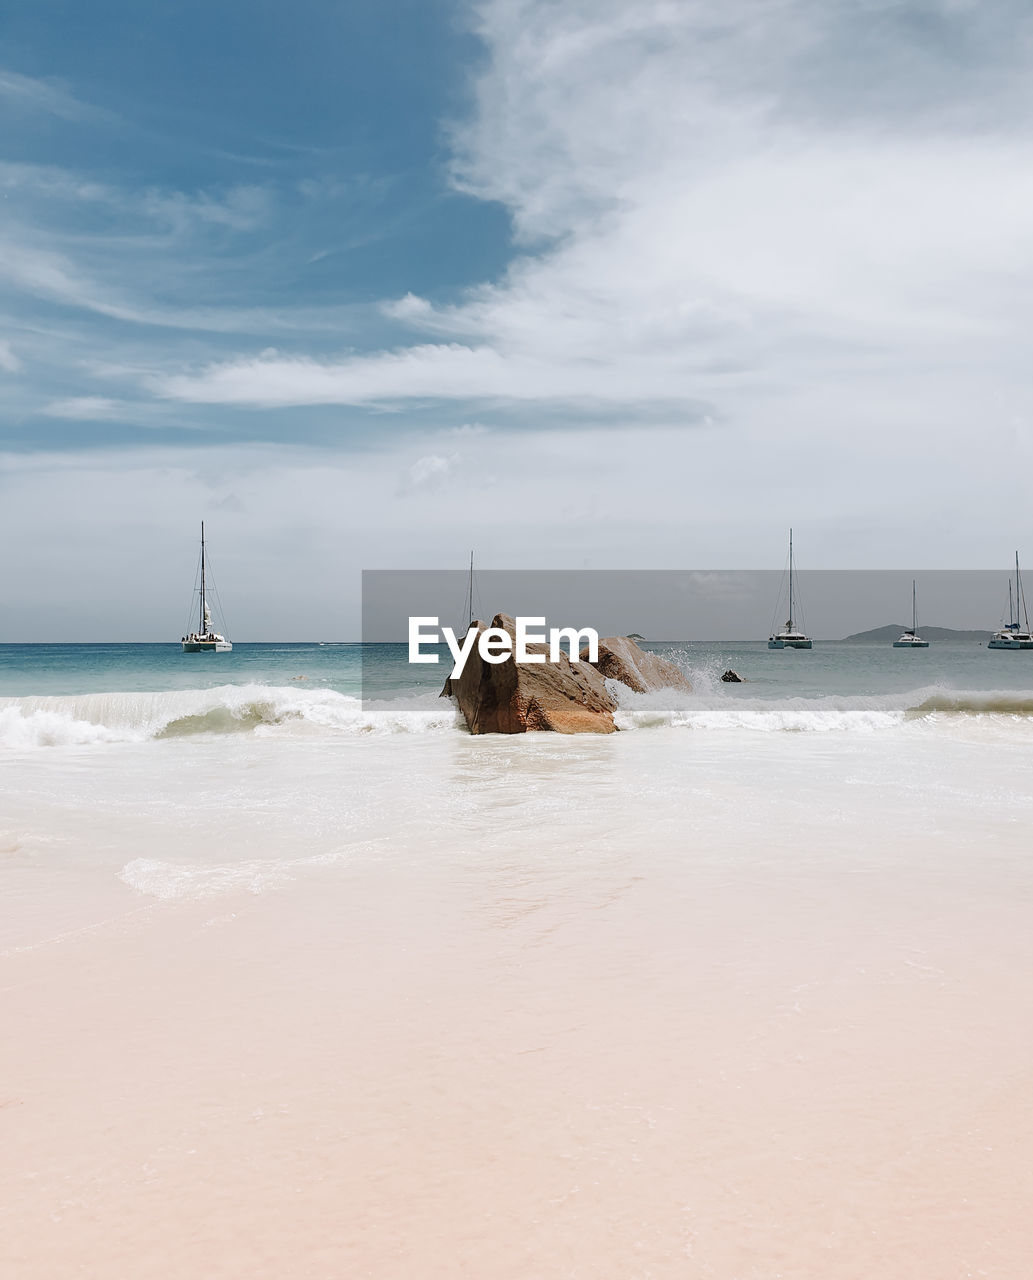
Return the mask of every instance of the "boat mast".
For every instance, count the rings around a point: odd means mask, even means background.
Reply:
[[[917,622],[916,599],[916,580],[913,580],[913,620],[912,633],[917,634]]]
[[[469,580],[468,595],[469,593],[468,618],[468,630],[473,621],[474,601],[473,585],[474,581],[474,553],[471,549],[470,557]]]
[[[199,621],[199,634],[205,634],[205,622],[204,618],[205,610],[205,554],[204,531],[204,523],[202,520],[201,525],[201,577]]]
[[[789,616],[787,628],[790,633],[793,629],[793,559],[792,530],[790,527],[789,548]]]
[[[1027,634],[1030,630],[1028,612],[1023,592],[1022,593],[1021,582],[1019,575],[1019,566],[1018,553],[1016,550],[1016,622],[1020,622],[1020,608],[1022,612],[1021,616],[1025,618],[1025,627]]]

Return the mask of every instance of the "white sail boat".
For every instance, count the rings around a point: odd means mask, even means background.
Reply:
[[[797,628],[794,618],[794,582],[793,559],[793,541],[792,528],[789,534],[789,601],[788,620],[780,630],[771,634],[768,641],[768,648],[780,650],[789,648],[812,650],[812,639]]]
[[[201,527],[201,542],[199,623],[197,631],[182,637],[182,648],[184,653],[214,652],[226,652],[232,650],[232,643],[213,629],[211,613],[207,598],[206,585],[206,559],[204,525],[202,520]]]
[[[912,649],[925,648],[929,647],[929,642],[921,638],[917,631],[916,586],[915,580],[913,580],[913,611],[912,628],[904,630],[898,639],[892,643],[894,648]]]
[[[1018,553],[1016,550],[1015,561],[1015,591],[1013,600],[1011,579],[1008,584],[1009,604],[1009,622],[1001,626],[992,636],[987,645],[988,648],[1002,650],[1033,650],[1033,640],[1020,577]],[[1025,622],[1024,628],[1019,624],[1022,617]]]

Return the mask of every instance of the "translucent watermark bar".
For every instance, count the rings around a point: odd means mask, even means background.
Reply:
[[[1026,624],[1024,590],[1014,571],[1002,570],[801,570],[793,573],[791,606],[787,570],[477,570],[365,570],[362,581],[363,698],[375,701],[440,689],[456,664],[455,645],[464,643],[471,621],[488,627],[497,614],[534,620],[538,630],[592,631],[600,637],[631,636],[646,648],[681,643],[753,642],[777,648],[779,636],[801,636],[815,646],[849,642],[881,644],[894,643],[891,634],[916,629],[938,640],[986,644],[994,632],[1012,619],[1020,630]],[[411,661],[411,619],[433,619],[441,642],[422,644],[419,663]]]

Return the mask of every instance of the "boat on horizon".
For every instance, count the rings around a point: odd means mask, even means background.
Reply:
[[[929,648],[929,641],[922,639],[917,630],[916,585],[917,581],[913,580],[913,609],[912,628],[904,630],[898,639],[894,641],[892,647],[906,649]]]
[[[1020,576],[1018,551],[1015,555],[1015,591],[1013,600],[1012,585],[1010,577],[1008,583],[1008,607],[1009,621],[998,629],[987,643],[987,648],[1001,650],[1033,650],[1033,640]],[[1021,618],[1025,618],[1025,629],[1020,624]]]
[[[794,619],[794,581],[793,558],[793,533],[790,527],[789,536],[789,608],[787,621],[779,631],[771,634],[768,640],[768,649],[781,650],[789,648],[809,650],[813,648],[811,638],[797,628]]]
[[[201,527],[200,581],[199,621],[197,630],[182,637],[182,649],[184,653],[217,652],[227,652],[233,649],[232,643],[221,634],[213,629],[211,613],[207,598],[206,585],[206,555],[204,525],[202,520]]]

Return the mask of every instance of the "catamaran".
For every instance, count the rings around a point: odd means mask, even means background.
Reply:
[[[904,630],[898,639],[892,643],[894,648],[912,649],[925,648],[929,647],[929,642],[921,638],[917,631],[916,588],[916,583],[913,579],[913,611],[912,628]]]
[[[206,589],[206,558],[204,524],[202,520],[201,527],[200,594],[198,630],[182,637],[182,648],[184,653],[215,652],[226,652],[232,650],[232,643],[213,629],[211,611],[208,603]]]
[[[1019,570],[1018,552],[1016,550],[1015,561],[1015,591],[1013,599],[1011,578],[1008,584],[1009,606],[1009,622],[996,631],[988,642],[987,647],[991,649],[1006,650],[1033,650],[1033,640]],[[1020,619],[1024,619],[1025,623],[1024,629],[1020,624]]]
[[[793,615],[794,611],[793,541],[792,530],[790,528],[789,539],[789,613],[788,620],[780,630],[771,634],[768,641],[768,648],[780,650],[789,648],[812,650],[812,639],[796,628]]]

